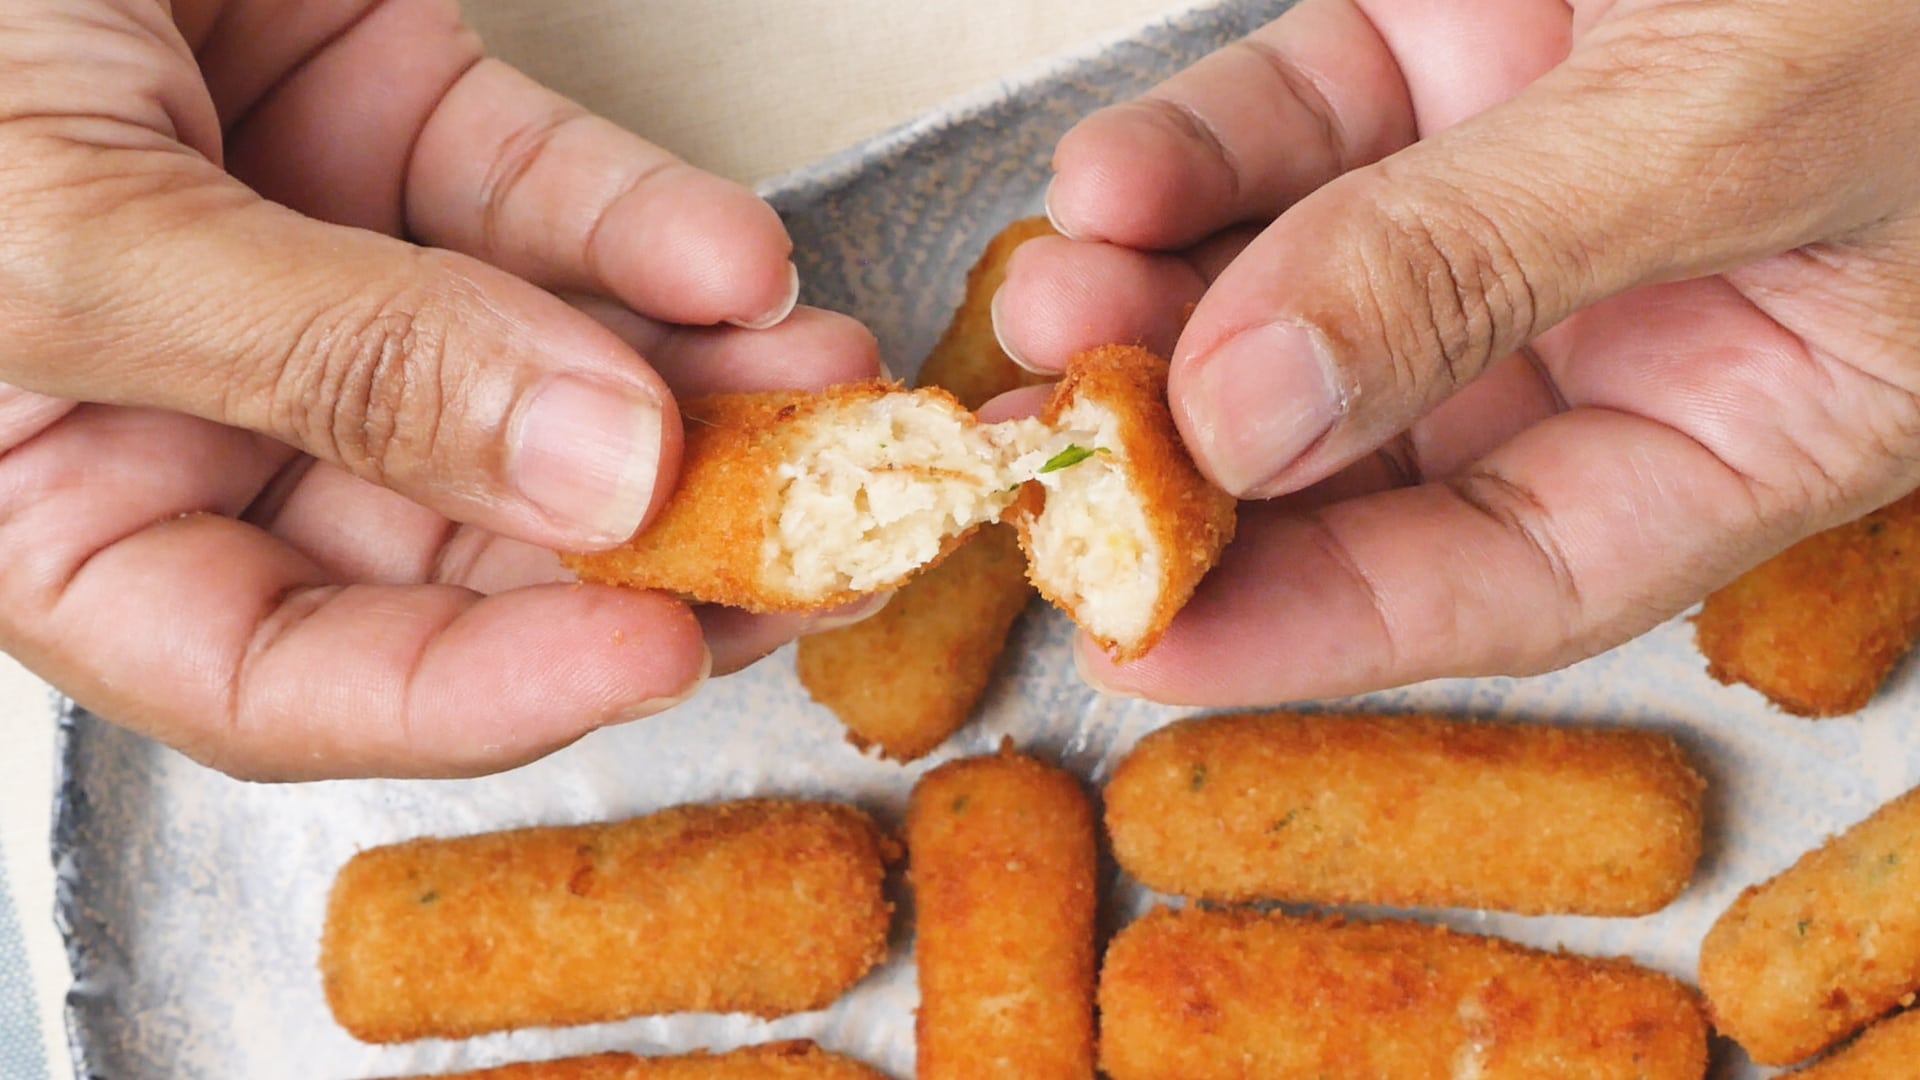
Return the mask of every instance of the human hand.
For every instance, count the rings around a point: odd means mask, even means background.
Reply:
[[[256,777],[479,773],[535,758],[599,726],[653,712],[795,632],[796,622],[698,614],[668,597],[564,583],[553,550],[607,546],[629,537],[670,486],[682,442],[671,393],[821,384],[875,373],[877,346],[853,320],[794,307],[790,241],[774,212],[746,189],[702,173],[482,56],[452,0],[347,0],[289,5],[247,0],[26,0],[0,21],[0,645],[86,706],[226,771]]]
[[[1539,672],[1599,651],[1649,628],[1792,541],[1888,502],[1920,481],[1920,7],[1869,0],[1615,0],[1310,0],[1136,101],[1092,115],[1059,143],[1049,207],[1068,240],[1039,240],[1020,249],[995,308],[1002,341],[1031,367],[1054,370],[1076,349],[1120,339],[1172,350],[1171,403],[1201,467],[1231,492],[1274,502],[1244,508],[1239,540],[1155,653],[1122,668],[1083,646],[1082,668],[1096,684],[1171,702],[1220,705],[1333,696],[1435,677]]]

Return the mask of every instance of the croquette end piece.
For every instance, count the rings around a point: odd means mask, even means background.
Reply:
[[[1708,931],[1700,949],[1699,978],[1717,1029],[1741,1045],[1761,1065],[1790,1065],[1839,1042],[1920,993],[1920,922],[1913,919],[1911,898],[1920,892],[1920,790],[1916,788],[1882,806],[1871,815],[1807,853],[1776,877],[1745,890]]]
[[[1036,506],[1023,504],[1012,511],[1029,561],[1029,576],[1038,591],[1063,610],[1118,661],[1138,659],[1155,645],[1235,534],[1237,501],[1203,477],[1187,454],[1166,401],[1168,363],[1142,347],[1110,345],[1075,356],[1053,394],[1041,419],[1058,430],[1093,429],[1097,453],[1061,471]]]
[[[1787,713],[1812,718],[1844,716],[1865,708],[1920,635],[1920,493],[1913,494],[1855,521],[1809,537],[1709,596],[1694,619],[1696,642],[1711,677],[1723,683],[1749,685]]]
[[[1849,1044],[1837,1050],[1814,1065],[1791,1074],[1788,1080],[1887,1080],[1911,1073],[1916,1062],[1920,1062],[1920,1010],[1910,1010],[1874,1025]]]

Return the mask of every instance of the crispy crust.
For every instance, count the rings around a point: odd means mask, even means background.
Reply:
[[[621,547],[604,552],[566,555],[562,563],[583,581],[668,591],[699,602],[720,604],[754,612],[819,610],[849,603],[864,595],[845,589],[823,594],[796,593],[767,580],[762,545],[774,523],[780,482],[776,472],[817,424],[831,426],[842,408],[895,392],[955,402],[951,395],[936,388],[908,391],[898,385],[877,381],[843,385],[816,392],[787,391],[718,395],[688,402],[683,408],[686,434],[679,488],[649,526]],[[963,534],[948,539],[941,559],[966,538]]]
[[[1237,501],[1203,477],[1187,454],[1166,401],[1168,363],[1140,347],[1108,345],[1077,355],[1070,361],[1042,416],[1051,425],[1077,400],[1087,398],[1117,415],[1130,484],[1144,505],[1152,534],[1162,553],[1165,571],[1150,628],[1136,641],[1098,641],[1118,661],[1137,659],[1155,645],[1235,533]],[[1033,519],[1044,510],[1044,500],[1025,501],[1012,512],[1030,567],[1035,562],[1032,541]],[[1043,596],[1074,617],[1073,605],[1031,569],[1030,579]]]
[[[1920,636],[1920,495],[1915,493],[1852,523],[1810,537],[1708,597],[1695,619],[1696,641],[1715,680],[1748,684],[1787,712],[1810,717],[1840,716],[1863,709]]]
[[[814,699],[837,714],[856,747],[876,747],[884,757],[905,762],[930,753],[967,721],[987,688],[1012,627],[1031,599],[1024,560],[1010,526],[985,526],[941,564],[903,586],[880,613],[851,626],[801,638],[796,651],[797,675]]]
[[[413,1080],[886,1080],[882,1073],[857,1061],[823,1050],[808,1040],[795,1040],[749,1047],[722,1054],[697,1053],[668,1057],[647,1057],[618,1053],[516,1064],[437,1077],[418,1077]]]
[[[1884,805],[1870,817],[1806,854],[1778,877],[1745,891],[1711,928],[1702,945],[1699,972],[1716,1028],[1742,1045],[1757,1063],[1778,1065],[1798,1061],[1844,1039],[1920,991],[1920,922],[1912,899],[1920,893],[1920,788]]]
[[[891,911],[882,889],[889,844],[862,812],[834,804],[751,800],[677,808],[620,823],[527,829],[452,839],[425,839],[361,852],[342,868],[330,898],[320,966],[328,1001],[339,1024],[364,1042],[389,1043],[430,1037],[457,1038],[516,1028],[581,1024],[680,1011],[732,1011],[774,1016],[826,1006],[884,958]]]
[[[1920,1058],[1920,1011],[1909,1011],[1874,1025],[1851,1044],[1813,1066],[1792,1074],[1792,1080],[1887,1080],[1910,1073]]]
[[[1161,892],[1224,901],[1268,899],[1322,903],[1470,907],[1533,914],[1642,915],[1661,909],[1685,890],[1701,853],[1703,783],[1673,739],[1653,733],[1467,722],[1424,716],[1312,715],[1277,712],[1186,720],[1147,736],[1119,765],[1105,793],[1107,825],[1118,861],[1133,877]]]
[[[1095,965],[1096,831],[1090,802],[1074,776],[1003,747],[1000,754],[952,762],[928,774],[915,789],[908,812],[907,839],[916,910],[916,957],[922,1001],[917,1016],[917,1076],[922,1080],[965,1080],[1010,1074],[1033,1080],[1092,1080],[1094,1063],[1093,1012]]]
[[[917,379],[919,385],[945,387],[969,409],[976,409],[1001,393],[1047,381],[1046,377],[1025,371],[1011,361],[999,345],[992,326],[991,301],[1007,277],[1007,264],[1014,251],[1027,241],[1042,236],[1057,235],[1044,216],[1015,221],[994,237],[968,275],[963,300],[942,336],[921,367]]]
[[[1575,1076],[1591,1080],[1700,1080],[1707,1066],[1707,1029],[1695,994],[1678,981],[1627,962],[1548,953],[1408,922],[1361,923],[1248,912],[1159,909],[1120,933],[1108,950],[1100,981],[1101,1067],[1114,1080],[1321,1080],[1328,1077],[1473,1077],[1490,1080]]]

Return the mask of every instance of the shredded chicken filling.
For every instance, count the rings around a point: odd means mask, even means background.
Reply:
[[[1035,419],[983,426],[953,405],[908,395],[893,395],[859,403],[821,428],[781,472],[778,518],[764,550],[771,577],[785,585],[806,592],[865,591],[886,587],[938,556],[950,537],[1002,516],[1056,437]]]
[[[1097,404],[1076,401],[1060,418],[1059,429],[1080,440],[1075,444],[1095,451],[1074,465],[1036,476],[1047,489],[1046,501],[1031,530],[1034,572],[1075,611],[1078,622],[1097,635],[1117,641],[1135,641],[1149,630],[1163,582],[1163,559],[1140,499],[1129,482],[1116,416]]]

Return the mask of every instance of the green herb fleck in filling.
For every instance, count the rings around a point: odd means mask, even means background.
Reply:
[[[1059,471],[1081,463],[1094,455],[1098,450],[1070,444],[1047,460],[1038,471],[1043,474]]]

